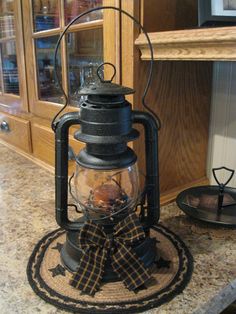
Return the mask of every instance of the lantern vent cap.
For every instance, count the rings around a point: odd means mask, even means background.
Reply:
[[[97,71],[97,75],[99,80],[96,81],[96,83],[92,83],[86,86],[79,89],[78,91],[78,95],[82,96],[89,95],[108,95],[112,96],[119,95],[127,95],[135,93],[135,90],[131,88],[127,87],[115,83],[111,83],[116,74],[116,70],[115,66],[111,63],[105,62],[98,66]],[[103,65],[109,65],[113,67],[114,72],[110,80],[104,80],[101,74],[100,73],[101,67],[105,66]]]

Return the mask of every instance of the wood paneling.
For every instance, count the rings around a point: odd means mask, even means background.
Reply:
[[[33,151],[33,155],[37,158],[50,165],[54,166],[55,160],[55,136],[52,130],[49,128],[40,124],[34,123],[32,123],[32,135]],[[83,144],[75,140],[70,136],[69,142],[75,153],[76,155],[82,149],[83,145]],[[75,163],[73,161],[69,161],[69,170],[70,174],[73,171]]]
[[[198,0],[142,0],[142,12],[143,10],[142,22],[145,28],[148,32],[152,32],[163,31],[184,29],[193,28],[197,27],[198,23]]]
[[[19,148],[28,153],[31,153],[31,147],[30,126],[30,122],[26,120],[24,120],[20,118],[11,116],[4,113],[0,113],[0,124],[4,121],[6,121],[9,125],[10,132],[5,132],[0,130],[0,138],[5,141]]]
[[[164,32],[160,32],[148,33],[153,46],[155,60],[220,60],[218,61],[227,60],[236,60],[236,27],[224,27],[222,28],[200,29],[176,31]],[[141,58],[144,60],[150,60],[150,51],[146,39],[143,34],[141,34],[136,41],[136,45],[140,48],[142,54]]]
[[[118,11],[110,10],[103,10],[103,40],[104,62],[110,62],[116,66],[116,75],[114,79],[114,82],[119,84],[120,82],[120,25],[120,15]],[[120,6],[120,0],[103,0],[103,6],[113,6],[119,8]],[[105,67],[104,70],[105,79],[110,79],[113,74],[113,69],[110,67]]]
[[[159,62],[154,64],[154,74],[153,79],[147,100],[149,105],[159,116],[162,122],[162,127],[159,133],[159,154],[160,176],[160,183],[161,193],[166,193],[179,187],[184,186],[200,179],[206,177],[206,164],[208,137],[209,121],[209,114],[211,98],[211,86],[212,64],[204,62]],[[144,85],[146,81],[148,66],[147,62],[140,62],[138,77],[140,78],[135,102],[137,108],[144,110],[140,105]],[[139,162],[142,169],[144,169],[144,152],[143,145],[139,145],[145,140],[142,137],[134,146],[139,156]]]

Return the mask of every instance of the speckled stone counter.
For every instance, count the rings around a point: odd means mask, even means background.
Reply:
[[[41,312],[47,314],[66,313],[46,303],[34,294],[27,281],[26,274],[26,266],[30,255],[36,243],[48,232],[58,227],[54,218],[54,176],[22,156],[17,154],[0,144],[0,222],[1,226],[0,231],[0,314],[18,313],[23,314],[29,314]],[[174,203],[161,209],[161,223],[169,228],[181,237],[189,248],[194,258],[194,272],[190,283],[184,292],[168,303],[156,309],[151,310],[145,313],[152,314],[156,313],[167,314],[171,313],[180,314],[216,314],[220,312],[236,299],[236,230],[225,229],[195,222],[182,213]]]

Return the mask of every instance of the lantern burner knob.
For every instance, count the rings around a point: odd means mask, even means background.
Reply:
[[[102,83],[111,83],[114,78],[116,74],[116,68],[114,64],[107,62],[103,62],[105,63],[101,63],[98,67],[96,72],[98,77]],[[113,68],[114,72],[110,80],[104,80],[100,73],[100,69],[103,67],[105,66],[103,65],[109,65]]]

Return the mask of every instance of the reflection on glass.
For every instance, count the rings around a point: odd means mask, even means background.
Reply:
[[[0,75],[0,94],[2,94],[2,81],[1,72]]]
[[[1,44],[1,60],[2,68],[3,82],[4,92],[7,93],[15,94],[19,95],[19,82],[17,64],[15,41],[9,41]]]
[[[58,36],[49,36],[51,37],[40,38],[35,40],[36,59],[37,67],[37,72],[38,92],[38,96],[40,100],[45,100],[47,101],[61,103],[63,100],[61,92],[58,86],[55,82],[55,74],[53,62],[54,52],[55,46],[58,40]],[[58,51],[58,62],[59,64],[60,54]],[[61,73],[60,65],[59,67],[58,72]]]
[[[140,191],[139,182],[139,176],[137,164],[118,170],[105,170],[105,171],[86,168],[78,164],[76,166],[76,171],[74,181],[76,196],[77,201],[83,211],[87,213],[90,219],[97,219],[108,215],[120,213],[126,211],[133,210],[137,204]]]
[[[65,21],[67,25],[73,18],[74,18],[78,15],[87,10],[100,6],[102,6],[102,0],[64,0],[65,12]],[[79,19],[78,23],[82,23],[100,19],[104,18],[103,17],[102,10],[99,10],[88,14],[83,17]]]
[[[70,104],[75,105],[79,105],[83,99],[80,98],[77,94],[79,88],[92,83],[96,82],[97,78],[96,72],[97,68],[103,61],[103,34],[102,29],[95,29],[93,30],[87,30],[71,33],[67,37],[68,64],[69,88]]]
[[[59,15],[58,0],[32,0],[33,13],[34,29],[35,32],[51,29],[59,27]]]
[[[14,0],[10,0],[6,1],[1,0],[0,3],[0,38],[4,38],[12,36],[16,35],[15,34],[15,29],[14,10]]]

